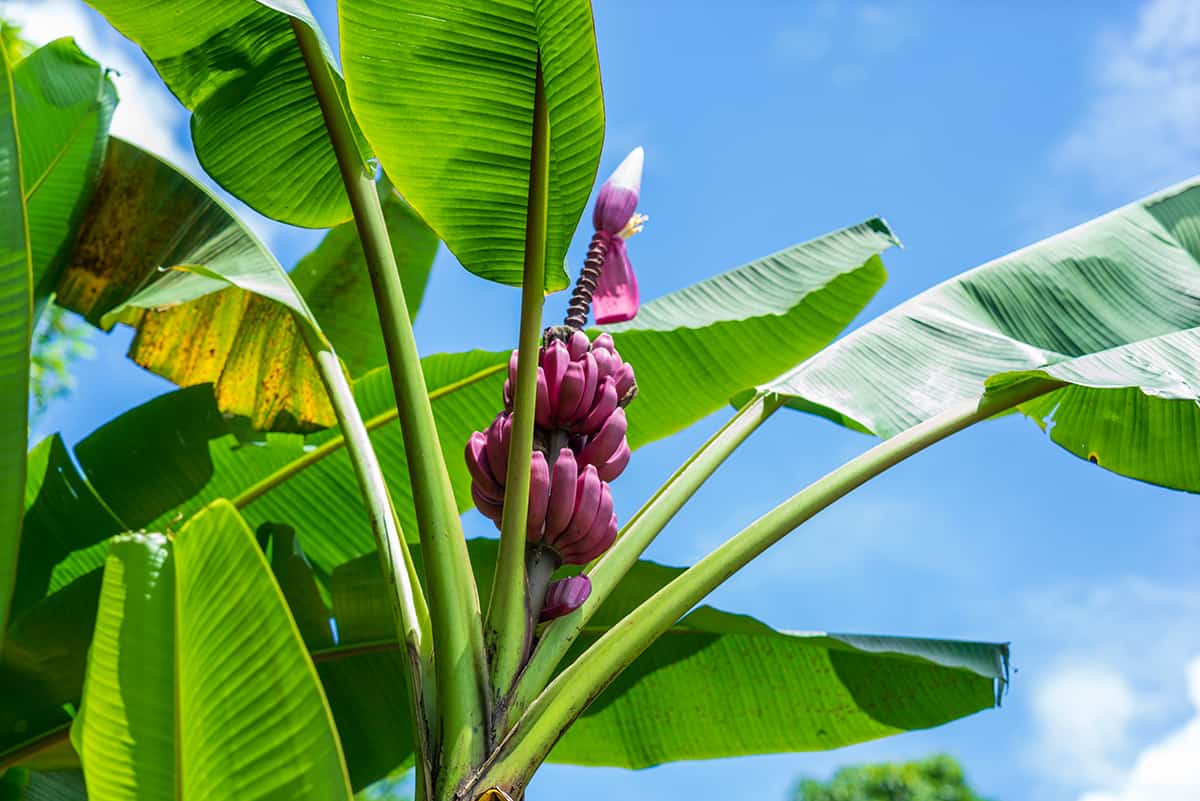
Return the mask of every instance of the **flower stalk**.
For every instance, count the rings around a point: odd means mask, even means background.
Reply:
[[[491,687],[496,700],[506,696],[523,662],[532,636],[530,614],[527,604],[527,579],[525,571],[525,545],[529,499],[531,454],[534,431],[539,354],[538,347],[541,337],[548,210],[549,162],[549,120],[540,58],[536,73],[520,325],[511,421],[512,429],[505,476],[506,496],[502,511],[500,546],[485,626],[485,641],[491,660]]]
[[[504,408],[485,432],[475,432],[467,441],[465,459],[472,478],[471,495],[478,510],[501,528],[500,547],[485,629],[492,670],[493,739],[503,734],[511,690],[529,659],[535,625],[575,611],[592,591],[587,576],[552,581],[553,572],[563,563],[586,564],[611,546],[618,532],[610,484],[626,467],[630,457],[624,408],[637,395],[634,369],[620,357],[609,334],[600,335],[593,343],[582,330],[596,289],[603,284],[609,264],[629,273],[623,238],[639,228],[643,219],[634,213],[640,187],[642,150],[636,149],[601,188],[594,216],[596,233],[563,326],[547,329],[536,351],[542,306],[549,164],[549,123],[539,62],[536,85],[519,348],[513,352],[504,389]],[[630,306],[628,291],[615,301],[630,318],[636,311],[636,282]]]
[[[593,214],[594,234],[590,243],[587,258],[569,303],[564,326],[580,331],[586,325],[589,309],[595,303],[595,319],[598,324],[627,321],[636,315],[639,305],[639,289],[626,251],[625,240],[641,231],[648,217],[636,212],[640,196],[644,156],[643,148],[637,147],[625,158],[599,191]]]

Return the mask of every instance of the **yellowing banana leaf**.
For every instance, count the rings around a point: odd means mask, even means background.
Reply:
[[[248,418],[254,428],[307,431],[333,424],[334,415],[304,337],[322,337],[310,311],[274,257],[219,200],[174,167],[128,143],[113,138],[102,175],[58,289],[57,302],[108,328],[119,320],[138,329],[129,356],[138,363],[180,385],[213,384],[221,412]]]
[[[371,369],[388,364],[371,282],[355,224],[352,220],[331,229],[318,246],[297,263],[290,276],[351,375],[360,376]],[[399,272],[410,317],[416,319],[439,243],[438,238],[386,181],[380,181],[378,191],[389,239]]]

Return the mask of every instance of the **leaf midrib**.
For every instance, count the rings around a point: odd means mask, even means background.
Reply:
[[[32,200],[37,191],[66,155],[90,118],[89,116],[83,116],[76,125],[69,138],[31,187],[24,194],[24,202],[28,205]]]

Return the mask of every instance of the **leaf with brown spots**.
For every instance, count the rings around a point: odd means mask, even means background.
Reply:
[[[248,418],[260,430],[306,432],[333,425],[334,415],[304,340],[324,337],[306,304],[274,257],[220,201],[174,167],[126,142],[112,138],[100,182],[59,286],[57,301],[105,329],[120,321],[138,329],[129,356],[139,364],[181,386],[213,383],[221,413]]]

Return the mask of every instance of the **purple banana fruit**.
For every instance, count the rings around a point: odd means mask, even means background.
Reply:
[[[579,539],[584,538],[590,529],[600,505],[602,497],[608,488],[600,480],[594,466],[588,465],[583,468],[577,481],[573,514],[570,522],[565,530],[555,542],[549,543],[552,547],[559,544],[570,544]]]
[[[601,334],[594,343],[590,343],[584,333],[560,328],[539,353],[536,396],[535,419],[537,426],[544,429],[562,429],[572,433],[592,433],[597,432],[616,408],[626,406],[637,393],[633,368],[622,360],[609,334]],[[508,376],[504,386],[505,408],[511,412],[517,371],[517,360],[515,350],[509,362]]]
[[[550,497],[550,470],[544,454],[540,451],[534,451],[531,457],[531,472],[528,509],[527,516],[527,537],[531,535],[539,536],[546,518]]]
[[[626,441],[627,421],[624,409],[617,408],[608,418],[598,432],[584,445],[579,454],[579,463],[598,466],[608,461]]]
[[[554,581],[548,587],[539,617],[541,621],[548,621],[569,613],[579,608],[589,596],[591,591],[591,581],[586,575],[577,575]]]
[[[480,492],[485,496],[498,503],[503,500],[503,481],[498,481],[492,476],[486,452],[487,436],[481,432],[474,432],[469,439],[466,449],[466,462],[473,481],[473,486],[478,487]]]
[[[574,511],[575,488],[578,477],[578,464],[572,451],[568,448],[562,448],[551,470],[550,499],[544,527],[546,537],[555,538],[561,534],[569,523]]]
[[[584,564],[606,549],[613,540],[606,539],[610,523],[614,520],[613,509],[613,500],[610,492],[601,492],[600,500],[595,513],[582,536],[561,543],[559,550],[565,562]],[[607,491],[607,484],[602,485]]]
[[[592,409],[578,426],[578,430],[584,433],[593,433],[599,430],[604,423],[618,408],[618,396],[615,380],[610,376],[604,378],[598,389],[595,402]]]

